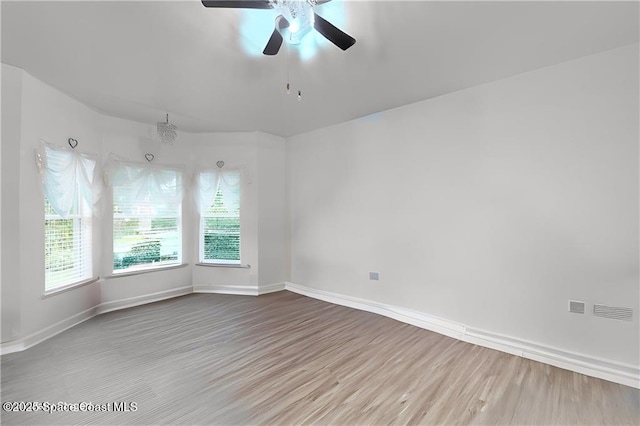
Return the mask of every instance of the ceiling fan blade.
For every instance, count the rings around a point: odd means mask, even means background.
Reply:
[[[263,51],[263,55],[276,55],[281,47],[283,41],[283,37],[277,29],[274,30],[268,42]]]
[[[341,49],[346,50],[353,45],[356,41],[354,38],[345,33],[323,18],[314,13],[314,28],[327,39]]]
[[[283,39],[281,32],[283,29],[288,28],[290,24],[286,18],[282,15],[278,15],[275,20],[275,28],[263,52],[264,55],[276,55],[282,45]]]
[[[281,31],[289,27],[290,25],[287,19],[282,15],[278,15],[275,19],[275,28],[280,31]]]
[[[202,0],[202,2],[205,7],[220,8],[231,8],[254,9],[272,9],[272,6],[269,0]]]

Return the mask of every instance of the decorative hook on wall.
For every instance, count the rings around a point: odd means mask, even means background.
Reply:
[[[225,164],[224,161],[217,161],[217,163],[216,164],[218,168],[222,169]]]
[[[146,155],[145,153],[145,158],[150,164],[154,159],[156,157],[152,154],[151,153],[147,153]]]
[[[77,148],[78,142],[77,140],[73,138],[69,138],[68,141],[69,146],[73,149]]]

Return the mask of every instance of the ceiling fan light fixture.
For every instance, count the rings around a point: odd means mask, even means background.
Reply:
[[[157,132],[161,142],[164,144],[172,145],[175,140],[176,140],[177,136],[177,127],[174,125],[169,123],[168,114],[166,114],[166,122],[157,122]]]
[[[297,19],[293,19],[290,25],[289,29],[291,33],[295,34],[299,29],[299,25]]]

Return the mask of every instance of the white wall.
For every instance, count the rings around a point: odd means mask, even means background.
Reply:
[[[259,276],[259,253],[270,253],[266,261],[285,262],[280,258],[285,236],[284,220],[277,221],[274,228],[260,230],[258,220],[261,208],[269,215],[281,218],[285,216],[286,206],[282,200],[284,192],[284,139],[261,133],[192,134],[180,132],[173,146],[159,144],[155,126],[107,116],[96,111],[40,81],[23,71],[3,64],[2,73],[2,265],[2,343],[10,345],[32,344],[98,312],[150,299],[158,294],[177,295],[179,290],[195,285],[249,285],[257,289],[259,283],[284,282],[287,277],[284,270],[267,264],[265,277]],[[109,190],[104,191],[102,208],[99,217],[94,218],[94,271],[102,278],[97,282],[44,298],[44,210],[38,175],[34,159],[34,151],[41,139],[63,146],[70,136],[80,141],[77,149],[99,155],[103,164],[111,153],[133,161],[145,161],[144,156],[148,152],[155,156],[153,163],[185,165],[186,196],[183,205],[183,262],[185,267],[124,276],[112,276],[112,235],[111,195]],[[249,182],[242,188],[242,261],[253,267],[245,269],[212,268],[194,266],[198,259],[198,217],[191,198],[193,170],[197,167],[212,167],[219,159],[224,160],[228,167],[241,166],[246,170]],[[258,202],[258,181],[264,181],[265,192],[274,184],[276,188],[274,200]],[[270,173],[265,166],[258,167],[261,156],[280,170]],[[276,255],[260,246],[260,234],[266,244],[273,244]]]
[[[99,115],[94,111],[27,74],[23,73],[22,88],[21,136],[20,141],[4,141],[10,143],[19,143],[20,157],[18,163],[18,170],[20,192],[18,205],[20,221],[19,228],[19,239],[12,241],[17,247],[19,259],[18,263],[20,271],[19,283],[21,292],[21,336],[27,336],[49,326],[93,307],[100,303],[100,284],[96,283],[48,298],[43,298],[44,286],[44,216],[43,199],[39,184],[39,176],[34,159],[34,152],[41,140],[64,145],[71,136],[79,141],[78,148],[85,152],[100,153],[101,137],[99,130]],[[100,229],[100,220],[94,217],[94,227]],[[95,254],[100,257],[99,244]]]
[[[2,84],[1,98],[2,106],[2,126],[1,135],[2,141],[1,176],[2,212],[1,219],[2,237],[1,241],[2,249],[1,259],[2,269],[0,277],[1,287],[0,295],[1,301],[1,341],[9,341],[20,335],[20,276],[18,243],[19,239],[19,227],[20,219],[18,206],[19,202],[19,171],[21,119],[22,100],[21,96],[22,88],[22,73],[19,69],[1,64]]]
[[[21,136],[17,145],[5,141],[8,146],[19,146],[20,158],[16,165],[19,177],[19,234],[5,240],[19,246],[18,253],[21,325],[20,337],[29,336],[57,323],[89,310],[101,304],[142,296],[191,285],[191,272],[189,268],[184,268],[123,277],[104,278],[112,275],[111,255],[112,251],[111,238],[110,192],[106,190],[102,213],[93,221],[94,275],[102,277],[98,282],[48,297],[43,298],[44,286],[44,229],[42,196],[34,160],[34,151],[41,139],[63,146],[70,136],[80,141],[77,149],[98,155],[103,163],[111,152],[133,161],[144,161],[144,153],[151,152],[156,156],[154,163],[187,164],[190,159],[190,144],[181,140],[182,146],[167,147],[152,141],[154,126],[104,116],[22,71],[21,96]],[[185,248],[190,248],[190,233],[185,232]],[[184,262],[189,263],[190,255],[187,250]],[[187,218],[191,213],[189,207],[185,206]]]
[[[258,259],[258,215],[257,186],[255,181],[257,164],[257,133],[219,133],[195,135],[194,152],[198,154],[194,160],[196,168],[206,168],[215,167],[216,161],[225,161],[224,169],[242,169],[241,204],[241,263],[250,265],[250,268],[222,268],[206,266],[193,266],[193,286],[209,287],[214,286],[251,286],[257,288],[259,268]],[[198,259],[198,242],[194,241],[193,247],[195,259]],[[198,218],[193,221],[193,232],[197,234],[199,225]]]
[[[111,153],[135,162],[146,162],[145,154],[149,153],[154,156],[152,163],[158,165],[173,165],[184,166],[185,173],[184,182],[186,200],[190,197],[191,165],[191,134],[179,132],[176,142],[172,145],[161,144],[158,139],[156,126],[144,124],[100,114],[100,131],[102,136],[101,153],[102,160],[106,161]],[[101,285],[102,294],[101,303],[108,303],[124,299],[129,299],[155,293],[163,292],[191,285],[191,271],[189,267],[149,272],[143,274],[124,276],[113,276],[112,271],[113,242],[111,237],[113,230],[111,212],[106,210],[112,206],[111,191],[105,191],[104,205],[105,209],[102,230],[102,255],[100,265],[103,276],[107,277]],[[191,242],[193,238],[190,227],[193,210],[189,202],[184,202],[182,211],[183,223],[183,257],[182,262],[188,264],[192,262]]]
[[[285,191],[285,139],[260,132],[251,133],[222,133],[194,135],[194,164],[198,167],[210,167],[220,160],[225,162],[224,168],[240,168],[243,172],[243,182],[241,190],[241,263],[250,265],[250,268],[224,268],[195,265],[193,269],[193,284],[203,291],[208,287],[238,286],[253,287],[255,292],[259,287],[283,282],[287,280],[285,265],[286,206],[284,201]],[[193,242],[194,259],[198,257],[198,241]],[[198,223],[196,218],[193,222],[193,233],[197,235]]]
[[[284,139],[269,134],[261,133],[261,140],[258,146],[258,170],[256,182],[258,189],[259,260],[260,264],[260,278],[259,282],[260,286],[289,281],[286,245],[287,222],[286,210],[282,207],[286,206],[286,160]]]
[[[476,328],[573,352],[635,366],[639,365],[638,139],[638,44],[569,62],[293,137],[287,142],[288,182],[291,222],[291,281],[313,288],[416,310]],[[634,308],[632,323],[567,313],[567,299],[613,305]],[[368,271],[379,271],[381,281],[368,281]]]
[[[261,287],[287,280],[327,291],[409,308],[481,329],[595,357],[637,366],[639,357],[638,290],[638,45],[584,58],[298,136],[287,140],[260,133],[180,134],[174,148],[154,143],[154,126],[104,116],[17,69],[2,65],[2,343],[26,336],[97,306],[188,286],[238,286]],[[43,210],[33,157],[39,138],[62,145],[70,136],[80,140],[80,149],[101,154],[103,161],[109,151],[139,161],[147,151],[156,154],[155,163],[186,164],[188,171],[223,160],[228,167],[244,166],[252,183],[242,186],[242,260],[252,268],[236,269],[193,266],[197,259],[197,216],[191,203],[184,204],[184,268],[109,279],[43,299]],[[622,322],[566,313],[568,298],[634,308],[634,321]],[[110,213],[97,220],[97,273],[103,276],[111,274]],[[379,271],[381,281],[368,281],[368,271]]]

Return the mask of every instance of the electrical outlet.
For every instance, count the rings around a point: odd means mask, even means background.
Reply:
[[[377,272],[369,272],[369,279],[372,280],[379,280],[379,273]]]

